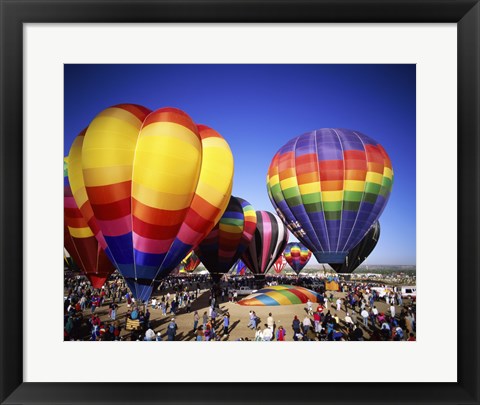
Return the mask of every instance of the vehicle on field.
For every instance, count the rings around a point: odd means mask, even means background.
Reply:
[[[411,299],[416,298],[416,286],[402,286],[400,290],[402,298],[404,298]]]
[[[237,293],[238,297],[239,296],[249,295],[254,293],[258,291],[258,290],[250,288],[251,287],[246,286],[242,286],[238,289],[233,291]]]

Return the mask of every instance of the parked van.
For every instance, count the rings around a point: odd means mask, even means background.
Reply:
[[[416,298],[416,286],[402,286],[401,289],[401,294],[402,298],[407,298],[409,299]]]

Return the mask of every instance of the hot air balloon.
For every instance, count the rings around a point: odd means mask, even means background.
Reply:
[[[98,227],[98,233],[102,235],[117,266],[135,297],[143,302],[150,297],[155,282],[169,274],[191,250],[197,246],[216,224],[224,212],[230,198],[233,176],[233,157],[227,142],[214,130],[202,125],[196,125],[185,112],[172,108],[163,108],[153,112],[139,105],[123,104],[108,108],[97,115],[89,125],[86,131],[77,138],[70,152],[71,165],[76,143],[83,141],[76,160],[84,183],[84,189],[79,188],[75,198],[89,203]]]
[[[378,219],[386,205],[392,188],[393,174],[391,162],[384,148],[371,138],[358,132],[345,129],[320,129],[299,136],[291,140],[278,151],[271,162],[267,177],[267,188],[270,199],[277,212],[289,229],[315,256],[319,263],[344,263],[347,255],[363,238],[374,222]]]
[[[197,255],[192,251],[181,261],[180,266],[184,271],[189,272],[189,273],[194,271],[198,266],[201,262]]]
[[[282,253],[282,255],[280,255],[273,265],[273,269],[276,274],[278,274],[282,272],[282,271],[285,267],[287,263],[287,262],[285,258]]]
[[[240,260],[237,263],[236,267],[235,265],[235,272],[234,274],[238,275],[242,275],[242,276],[246,274],[246,272],[248,269],[245,264],[242,260]]]
[[[214,280],[218,280],[222,274],[226,274],[247,248],[252,238],[256,228],[257,218],[255,211],[251,204],[241,198],[232,196],[224,213],[217,224],[194,251],[211,275]]]
[[[71,236],[67,225],[64,216],[64,248],[70,256],[70,258],[64,253],[64,259],[67,265],[67,267],[72,268],[74,262],[78,267],[78,263],[81,261],[76,251],[73,240]],[[68,176],[68,158],[64,156],[64,199],[65,197],[65,189],[67,186],[69,190]],[[68,191],[69,194],[72,191]]]
[[[308,302],[308,300],[315,303],[319,303],[323,302],[321,296],[316,292],[299,286],[283,285],[276,286],[272,286],[261,289],[239,301],[238,304],[245,306],[266,306],[289,305],[294,305]]]
[[[71,190],[68,180],[67,169],[64,165],[64,246],[66,247],[73,259],[89,280],[94,288],[101,288],[105,282],[115,269],[98,242],[83,216],[74,199]]]
[[[266,211],[256,211],[257,223],[254,235],[248,247],[242,256],[242,259],[247,266],[254,274],[256,278],[262,278],[282,253],[288,241],[288,231],[278,216]]]
[[[286,260],[286,261],[295,272],[298,275],[308,262],[311,256],[312,252],[300,243],[296,242],[291,242],[287,244],[287,245],[283,254]]]
[[[352,273],[370,254],[374,249],[377,243],[380,236],[380,225],[377,220],[364,237],[349,253],[344,264],[332,263],[329,265],[338,273]]]

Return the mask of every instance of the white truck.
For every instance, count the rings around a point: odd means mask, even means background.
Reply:
[[[251,289],[250,287],[246,286],[242,286],[238,289],[233,291],[236,292],[238,296],[243,296],[252,294],[258,291],[255,289]]]

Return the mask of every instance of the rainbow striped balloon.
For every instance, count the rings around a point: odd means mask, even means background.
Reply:
[[[311,258],[311,251],[304,246],[300,243],[296,242],[292,242],[287,244],[283,254],[287,262],[294,271],[298,274],[305,266]]]
[[[220,219],[228,203],[231,194],[233,175],[233,157],[226,141],[214,130],[202,125],[196,125],[185,112],[172,108],[163,108],[153,112],[139,105],[122,104],[105,109],[93,119],[85,133],[79,156],[86,193],[75,198],[89,200],[95,219],[119,270],[137,299],[148,300],[155,282],[169,274],[192,249],[198,245]]]
[[[211,274],[227,273],[247,248],[252,238],[256,228],[257,219],[255,211],[251,204],[241,198],[232,196],[224,213],[217,224],[194,251]]]
[[[83,216],[74,199],[68,179],[68,174],[67,159],[64,159],[64,245],[73,259],[89,280],[94,288],[101,288],[107,279],[115,269],[96,239],[94,234]]]
[[[386,205],[392,188],[393,174],[391,162],[384,148],[371,138],[358,132],[345,129],[319,129],[302,135],[291,140],[276,153],[269,167],[267,178],[267,188],[270,199],[277,212],[292,233],[312,252],[320,263],[343,263],[348,253],[363,238],[374,222],[378,219]]]
[[[265,274],[275,262],[282,253],[288,241],[288,231],[278,216],[266,211],[256,211],[257,223],[253,238],[242,256],[242,260],[253,273],[258,275]]]
[[[305,303],[309,300],[313,303],[320,302],[320,295],[313,291],[302,287],[287,285],[280,285],[276,286],[273,286],[262,289],[251,295],[239,301],[238,304],[245,306],[267,306],[288,305],[292,305]]]

